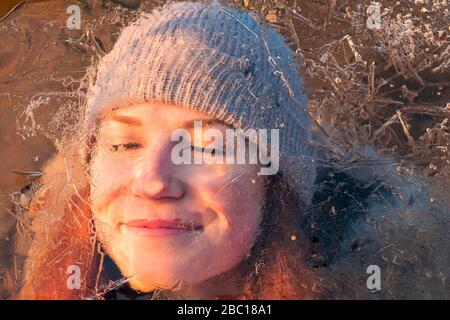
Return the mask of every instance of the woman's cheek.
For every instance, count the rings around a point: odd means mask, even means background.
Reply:
[[[133,161],[124,157],[120,158],[116,156],[105,153],[102,153],[94,160],[92,170],[92,176],[93,180],[99,188],[108,188],[114,189],[118,187],[122,184],[127,182],[132,177],[133,167],[134,169]]]
[[[128,188],[132,174],[133,167],[129,161],[117,161],[109,156],[98,155],[93,161],[91,169],[91,198],[92,210],[95,217],[103,222],[108,223],[112,218],[108,213],[113,206],[123,205],[117,199],[121,194],[125,192],[124,188]]]
[[[255,178],[254,172],[248,168],[241,168],[240,170],[229,170],[227,174],[221,177],[216,177],[216,179],[205,179],[203,186],[205,200],[218,214],[215,229],[217,241],[222,241],[230,246],[234,246],[241,241],[248,243],[252,243],[258,232],[262,209],[264,189],[260,182],[261,177]]]
[[[250,182],[248,169],[246,166],[238,165],[214,164],[208,165],[204,164],[202,165],[190,165],[183,167],[180,171],[180,178],[185,181],[190,185],[198,189],[208,190],[213,194],[224,190],[235,189],[247,178]]]

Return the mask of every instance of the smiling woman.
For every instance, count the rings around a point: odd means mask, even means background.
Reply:
[[[159,288],[169,289],[181,280],[186,284],[197,284],[230,269],[243,259],[250,250],[257,236],[264,194],[264,179],[257,176],[257,167],[249,165],[176,165],[171,160],[171,133],[185,124],[200,119],[210,119],[207,115],[175,106],[160,104],[140,104],[116,111],[109,121],[105,120],[99,131],[91,166],[91,207],[100,241],[105,244],[106,252],[112,257],[134,288],[146,292]],[[229,188],[222,188],[238,176],[240,182]],[[127,146],[118,151],[117,146]]]
[[[289,299],[409,297],[427,297],[422,288],[425,283],[434,290],[430,295],[448,297],[448,250],[443,250],[440,235],[448,232],[448,217],[432,205],[426,185],[393,158],[377,156],[369,145],[361,149],[365,159],[356,159],[354,154],[341,152],[325,138],[308,113],[296,56],[279,34],[249,12],[214,3],[172,3],[138,18],[122,30],[113,48],[88,73],[88,84],[80,106],[79,132],[60,143],[58,153],[45,167],[41,183],[29,206],[33,233],[23,270],[20,289],[15,297],[26,299]],[[252,162],[216,161],[223,150],[228,157],[238,158],[239,148],[226,149],[216,138],[226,137],[229,130],[247,132],[280,132],[268,143],[272,154]],[[366,282],[368,265],[382,271],[382,291],[373,294]],[[180,130],[194,137],[180,149],[174,134]],[[187,154],[194,162],[173,161],[174,150]],[[260,174],[261,166],[277,168],[273,174]],[[203,124],[208,134],[194,134],[199,121]],[[245,148],[245,156],[251,158],[252,150],[262,150]],[[251,145],[249,136],[242,140]],[[411,289],[410,278],[416,281]]]
[[[111,298],[118,289],[124,288],[156,297],[163,295],[174,298],[275,298],[294,299],[311,297],[311,288],[302,257],[308,246],[292,240],[301,236],[299,208],[310,199],[308,194],[315,176],[313,162],[316,150],[309,142],[311,121],[306,111],[294,54],[278,34],[261,24],[246,12],[213,4],[178,3],[169,5],[141,18],[123,30],[113,50],[100,60],[95,82],[88,89],[87,103],[81,129],[83,152],[79,152],[80,141],[74,137],[47,167],[42,187],[31,204],[36,233],[25,269],[24,283],[19,298]],[[266,176],[258,174],[259,163],[175,163],[171,156],[176,142],[170,138],[177,129],[194,130],[196,121],[202,121],[207,129],[224,133],[229,129],[283,129],[280,138],[280,159],[282,173]],[[67,284],[67,269],[74,265],[81,267],[81,285],[77,290]],[[194,158],[205,157],[207,141],[195,141],[184,150]],[[111,276],[111,268],[117,268],[118,276]],[[297,162],[287,166],[289,157]],[[52,214],[42,216],[43,210]],[[66,179],[56,178],[62,173]]]

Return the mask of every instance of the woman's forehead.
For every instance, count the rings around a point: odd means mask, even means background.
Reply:
[[[201,120],[205,123],[220,122],[209,115],[198,111],[188,109],[188,108],[174,104],[155,102],[144,102],[142,103],[131,104],[113,108],[112,108],[111,112],[105,116],[104,120],[107,121],[117,122],[134,126],[143,125],[149,122],[156,126],[158,124],[165,125],[170,125],[170,123],[175,123],[179,124],[196,120]]]

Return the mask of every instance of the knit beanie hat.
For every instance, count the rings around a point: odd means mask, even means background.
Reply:
[[[209,4],[185,2],[169,4],[148,14],[142,15],[135,23],[123,29],[112,51],[103,57],[98,65],[96,81],[88,90],[85,128],[91,128],[99,117],[107,111],[118,106],[133,103],[157,101],[164,103],[174,103],[190,109],[203,112],[236,128],[247,129],[279,129],[280,171],[304,197],[305,202],[309,203],[311,190],[316,176],[315,167],[316,150],[310,143],[312,122],[306,110],[307,99],[302,91],[302,80],[298,73],[298,65],[293,52],[278,33],[258,22],[257,18],[242,10],[223,6],[215,2]]]

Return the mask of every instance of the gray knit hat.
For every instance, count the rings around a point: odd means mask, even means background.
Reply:
[[[98,66],[96,82],[89,88],[85,116],[85,126],[91,127],[96,119],[107,110],[119,105],[147,101],[178,104],[193,110],[204,112],[236,128],[280,129],[280,170],[298,190],[305,195],[305,201],[309,204],[311,187],[314,183],[316,150],[310,143],[312,122],[306,110],[306,98],[302,90],[302,80],[298,73],[298,65],[294,53],[274,30],[265,26],[247,12],[213,3],[209,4],[185,2],[169,4],[139,18],[134,24],[123,29],[112,51],[102,58]]]

